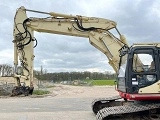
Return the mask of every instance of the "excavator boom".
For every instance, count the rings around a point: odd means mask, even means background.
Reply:
[[[119,63],[119,54],[118,50],[122,48],[124,45],[128,45],[124,37],[119,32],[116,27],[116,22],[106,19],[93,17],[89,17],[78,15],[74,16],[72,15],[68,15],[51,12],[48,12],[50,13],[38,11],[25,9],[24,7],[20,7],[17,11],[14,20],[14,33],[13,31],[14,39],[13,41],[14,45],[14,55],[15,75],[15,79],[19,78],[21,82],[23,82],[28,86],[30,86],[31,82],[32,80],[33,82],[33,65],[34,55],[33,50],[34,46],[33,42],[37,40],[34,37],[34,31],[41,32],[56,34],[66,35],[73,36],[89,38],[89,43],[98,49],[106,55],[109,61],[109,63],[117,73],[118,69]],[[27,17],[26,11],[31,12],[37,12],[35,13],[50,15],[45,18],[43,18]],[[23,73],[21,75],[17,74],[18,59],[18,57],[20,61],[23,69]],[[120,36],[120,38],[115,37],[109,30],[113,29],[115,28]]]

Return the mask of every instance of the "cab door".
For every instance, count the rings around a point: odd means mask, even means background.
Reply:
[[[128,83],[129,89],[128,93],[138,93],[139,89],[144,87],[149,86],[153,84],[158,81],[158,76],[157,72],[158,68],[155,64],[157,64],[158,57],[157,56],[156,52],[157,50],[153,47],[147,48],[149,47],[139,47],[141,48],[136,48],[133,50],[131,59],[132,63],[130,66],[131,69],[129,71],[130,76],[129,78],[130,82]]]

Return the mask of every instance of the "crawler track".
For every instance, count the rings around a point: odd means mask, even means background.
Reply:
[[[147,104],[143,105],[137,104],[133,104],[131,105],[118,106],[112,107],[104,108],[99,111],[96,116],[97,120],[101,120],[114,119],[114,120],[119,119],[125,118],[126,120],[127,118],[130,119],[137,120],[139,116],[139,119],[155,120],[159,120],[160,119],[158,114],[160,110],[160,104]],[[153,110],[153,114],[152,112]]]
[[[111,106],[110,104],[114,101],[122,98],[119,96],[114,96],[112,97],[105,98],[101,98],[95,99],[92,103],[92,109],[95,114],[97,114],[99,110],[103,109],[103,108]]]
[[[119,101],[120,98],[121,100],[120,96],[115,96],[113,97],[107,98],[97,99],[92,102],[92,109],[93,111],[96,115],[96,119],[99,120],[160,120],[160,101],[159,103],[157,102],[142,102],[124,101]]]

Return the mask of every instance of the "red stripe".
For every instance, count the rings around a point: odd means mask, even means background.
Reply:
[[[160,94],[156,93],[155,95],[155,93],[151,94],[153,93],[139,94],[130,94],[119,91],[118,91],[120,96],[123,98],[130,100],[160,100]]]

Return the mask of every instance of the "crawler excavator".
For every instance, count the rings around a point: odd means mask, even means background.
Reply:
[[[160,103],[159,104],[160,96],[160,43],[139,43],[129,46],[124,36],[120,33],[116,27],[117,23],[111,20],[102,18],[81,16],[82,15],[71,15],[61,14],[53,12],[43,12],[35,10],[29,10],[22,6],[17,9],[14,19],[14,29],[13,33],[14,39],[13,41],[14,45],[14,77],[17,82],[15,89],[13,89],[13,94],[16,95],[19,93],[22,93],[26,95],[32,94],[33,88],[33,70],[34,52],[34,48],[37,44],[37,41],[34,37],[34,31],[56,34],[89,38],[90,44],[105,54],[108,59],[109,63],[113,68],[117,74],[116,86],[116,90],[119,92],[119,96],[115,96],[107,98],[103,98],[95,99],[92,103],[92,109],[96,116],[97,120],[114,119],[114,120],[119,119],[136,119],[134,120],[143,119],[159,119]],[[45,18],[27,17],[27,12],[34,12],[38,14],[44,14],[48,16]],[[19,74],[18,70],[19,60],[21,66],[23,70]],[[118,37],[117,37],[112,33],[112,29],[116,29]],[[155,63],[151,70],[150,62]],[[21,82],[26,83],[21,87]]]

